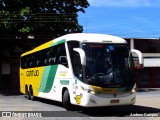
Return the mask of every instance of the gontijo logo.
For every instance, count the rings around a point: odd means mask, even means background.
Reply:
[[[32,76],[39,76],[39,71],[37,70],[28,70],[30,71],[26,71],[26,75],[27,77]]]

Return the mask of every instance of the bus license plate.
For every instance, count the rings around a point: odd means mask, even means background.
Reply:
[[[119,100],[111,100],[110,102],[111,104],[118,103],[119,103]]]

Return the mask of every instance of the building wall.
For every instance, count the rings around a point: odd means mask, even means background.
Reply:
[[[160,68],[158,67],[153,67],[151,68],[150,66],[149,68],[145,68],[141,70],[137,70],[137,72],[138,76],[136,77],[137,83],[138,88],[160,88]]]
[[[2,74],[10,75],[8,74],[10,74],[10,63],[8,62],[2,61]]]
[[[0,59],[0,93],[1,91],[12,90],[18,90],[19,92],[19,73],[20,55],[26,51],[27,51],[35,47],[37,45],[34,43],[39,42],[38,38],[37,41],[29,39],[4,39],[3,41],[2,39],[0,45],[3,46],[10,44],[13,46],[11,48],[7,47],[3,47],[6,48],[1,51],[2,57]]]
[[[10,85],[11,89],[18,90],[19,90],[20,86],[19,88],[20,83],[19,74],[19,60],[15,61],[11,61],[11,70],[10,79],[11,87]]]
[[[5,90],[10,88],[10,63],[8,62],[2,61],[1,64],[1,77],[0,81],[1,87],[0,85],[1,89],[0,87],[1,90]]]
[[[147,67],[143,66],[145,67],[142,69],[137,69],[136,72],[136,77],[137,87],[140,88],[160,88],[160,66],[152,67],[153,66]],[[158,39],[126,39],[130,46],[132,48],[140,50],[143,54],[144,59],[147,58],[160,58],[160,40]]]
[[[160,53],[160,49],[159,44],[160,46],[160,40],[148,39],[150,40],[146,39],[148,40],[134,40],[134,45],[135,49],[137,49],[144,53],[154,53],[152,54],[156,53]],[[142,46],[143,44],[143,48]]]
[[[18,51],[12,50],[12,53],[9,54],[5,59],[6,60],[1,60],[0,67],[0,90],[2,91],[15,90],[19,91],[19,83],[20,85],[19,78],[19,71],[20,59],[19,61],[20,57],[20,54],[21,50],[20,52]]]

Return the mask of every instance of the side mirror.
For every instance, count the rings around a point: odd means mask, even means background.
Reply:
[[[84,51],[80,48],[73,48],[74,51],[78,52],[80,56],[81,64],[85,66],[86,64],[86,56]]]
[[[135,68],[139,69],[143,68],[144,60],[143,62],[143,57],[142,53],[138,50],[134,49],[131,49],[131,52],[137,54],[138,58],[138,62],[137,60],[134,60]]]

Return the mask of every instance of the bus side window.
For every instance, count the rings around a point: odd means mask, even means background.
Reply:
[[[66,56],[60,56],[59,59],[60,63],[65,66],[68,67],[67,60]]]
[[[73,69],[75,75],[81,80],[82,80],[82,66],[80,60],[80,55],[76,53],[78,52],[73,52],[74,56]]]
[[[23,57],[19,60],[21,60],[21,67],[22,69],[26,68],[26,61],[25,57]]]
[[[68,62],[66,58],[67,58],[66,55],[66,51],[64,43],[63,43],[59,45],[58,44],[56,51],[57,55],[56,53],[56,62],[57,64],[61,64],[65,66],[66,67],[68,67]]]
[[[36,67],[36,55],[35,57],[36,53],[34,53],[28,56],[29,57],[28,61],[29,59],[28,63],[29,61],[29,66],[27,66],[31,68]]]
[[[30,62],[30,67],[33,67],[33,62]]]
[[[39,67],[40,65],[40,54],[39,53],[41,52],[36,52],[35,54],[34,52],[34,57],[33,64],[34,62],[34,67]]]
[[[37,63],[36,63],[39,68],[40,65],[40,61],[38,60],[37,59]]]
[[[49,60],[49,64],[52,65],[54,65],[56,60],[56,57],[52,58],[52,56]]]
[[[46,50],[46,54],[45,58],[44,63],[46,66],[51,64],[49,64],[50,53],[49,49]]]
[[[27,63],[25,63],[24,66],[24,68],[27,68]]]
[[[45,62],[47,61],[45,61],[46,57],[46,50],[42,50],[41,53],[40,61],[41,65],[40,63],[41,66],[46,66]]]
[[[46,58],[44,61],[44,65],[48,65],[49,63],[48,59]]]
[[[54,48],[55,47],[51,47],[49,50],[49,65],[53,65],[56,64],[56,55],[54,51],[55,51]]]
[[[43,50],[39,52],[39,60],[38,58],[39,62],[39,66],[44,66],[44,54]]]
[[[35,57],[35,65],[36,67],[40,67],[40,52],[36,52]]]
[[[74,73],[76,77],[80,79],[81,81],[83,77],[82,71],[82,67],[80,61],[80,57],[78,53],[74,51],[73,52],[73,48],[79,48],[80,47],[79,42],[75,41],[71,41],[67,42],[69,50],[70,57],[73,70]]]
[[[27,68],[30,68],[32,63],[31,62],[31,58],[28,54],[27,59]]]

